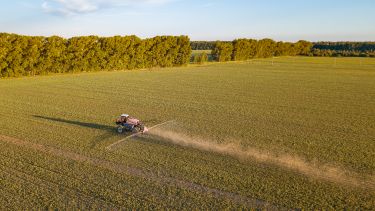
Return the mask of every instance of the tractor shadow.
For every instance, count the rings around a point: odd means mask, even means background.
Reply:
[[[82,127],[104,131],[104,133],[100,135],[95,137],[91,142],[90,147],[91,149],[95,148],[98,144],[105,142],[106,140],[115,136],[119,136],[128,135],[127,133],[122,134],[118,134],[115,126],[111,126],[94,123],[77,121],[75,120],[70,120],[59,118],[50,117],[37,115],[33,115],[33,117],[46,120],[64,123],[68,124],[75,125]]]

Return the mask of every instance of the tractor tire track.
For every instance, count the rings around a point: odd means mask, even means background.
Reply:
[[[121,207],[121,205],[105,200],[100,196],[96,195],[95,193],[85,192],[79,190],[53,181],[44,179],[37,176],[30,175],[30,174],[25,172],[6,165],[0,164],[0,168],[5,167],[3,168],[7,169],[2,172],[6,174],[13,178],[15,177],[27,183],[36,187],[40,187],[42,188],[51,195],[56,194],[56,190],[60,191],[58,192],[65,191],[62,193],[68,194],[72,198],[71,194],[74,194],[74,197],[78,198],[84,201],[89,203],[96,200],[101,202],[101,205],[105,204],[107,208],[109,204],[113,208],[117,208]],[[56,189],[52,188],[55,187]],[[63,190],[60,189],[63,188]]]
[[[144,197],[137,196],[135,195],[118,188],[114,186],[112,187],[113,186],[108,187],[94,181],[90,180],[84,180],[82,179],[65,172],[64,173],[55,171],[26,161],[19,158],[9,157],[0,153],[0,156],[4,157],[5,159],[9,159],[14,160],[20,163],[22,163],[28,166],[30,166],[34,169],[39,169],[43,171],[48,172],[57,176],[61,177],[61,179],[67,179],[74,180],[79,183],[82,184],[86,185],[90,184],[92,186],[97,187],[108,190],[117,194],[132,198],[136,200],[139,200],[141,205],[142,200],[151,203],[153,202],[151,200]],[[39,179],[37,180],[42,180],[48,183],[54,183],[52,184],[63,186],[70,190],[72,190],[78,193],[81,190],[76,189],[64,184],[57,183],[54,181],[41,178],[38,176],[35,177]],[[13,170],[19,171],[27,175],[30,173],[19,170],[12,168],[14,167],[8,167],[11,169],[15,169]],[[121,207],[123,205],[116,202],[113,202],[111,203],[116,204]],[[158,198],[157,194],[152,197]],[[5,164],[1,164],[2,158],[0,162],[0,166]],[[91,195],[95,195],[97,194],[93,192]],[[158,200],[161,200],[160,196]],[[111,199],[108,200],[111,201]]]
[[[111,202],[107,201],[102,198],[98,196],[85,193],[70,187],[37,177],[31,175],[24,172],[5,165],[0,165],[6,168],[8,170],[1,172],[7,174],[9,178],[13,178],[14,181],[17,181],[16,178],[21,181],[23,181],[31,186],[40,187],[51,195],[54,195],[58,193],[63,193],[68,195],[69,197],[79,199],[79,203],[83,202],[87,204],[93,204],[93,202],[98,201],[100,202],[99,206],[103,209],[108,208],[114,209],[118,209],[121,205]],[[31,191],[27,191],[30,195],[35,193]],[[39,202],[34,200],[35,204]],[[38,193],[40,197],[42,193]],[[63,190],[60,189],[63,188]]]
[[[2,135],[0,135],[0,141],[10,144],[31,149],[51,155],[68,159],[78,162],[85,163],[98,167],[112,171],[116,173],[124,173],[147,180],[168,186],[174,186],[178,188],[211,195],[218,198],[230,199],[233,203],[244,205],[250,208],[261,208],[269,210],[274,210],[287,209],[285,208],[276,206],[261,200],[247,197],[231,192],[224,191],[214,188],[209,187],[192,182],[158,174],[158,175],[151,172],[147,172],[141,169],[127,166],[102,159],[91,157],[60,149],[39,144],[33,143],[10,137]]]

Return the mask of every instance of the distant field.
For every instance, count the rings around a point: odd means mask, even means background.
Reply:
[[[203,53],[205,53],[210,54],[211,52],[211,50],[192,50],[192,55]]]
[[[208,61],[213,61],[213,59],[211,55],[211,50],[192,50],[192,57],[193,59],[195,55],[200,55],[198,54],[206,53],[208,56]]]
[[[254,60],[243,62],[215,63],[199,66],[135,71],[88,73],[0,80],[0,209],[54,208],[113,209],[126,208],[181,209],[233,209],[254,207],[276,209],[281,208],[375,210],[375,59],[363,58],[329,58],[283,57],[279,58]],[[120,113],[128,113],[141,119],[148,126],[171,120],[175,121],[144,136],[126,140],[110,151],[105,147],[125,137],[116,133],[113,121]]]

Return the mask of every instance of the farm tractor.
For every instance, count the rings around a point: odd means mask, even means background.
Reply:
[[[135,118],[130,116],[127,114],[122,114],[116,121],[117,128],[117,132],[121,134],[122,133],[126,132],[137,133],[144,133],[148,131],[147,127],[145,127],[141,121]]]

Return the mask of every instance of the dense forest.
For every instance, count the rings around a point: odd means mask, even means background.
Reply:
[[[341,56],[346,57],[375,57],[375,42],[316,42],[311,44],[311,48],[309,52],[305,52],[301,55],[312,56],[337,57]],[[274,56],[283,55],[295,55],[293,48],[295,48],[296,43],[282,42],[277,42],[273,41],[275,49]],[[192,41],[191,46],[193,50],[214,50],[217,42],[215,41]],[[265,39],[258,41],[252,39],[253,45],[254,45],[258,45],[254,43],[267,42],[271,41],[270,39]],[[224,42],[229,44],[230,42]],[[234,44],[235,41],[231,42]],[[255,46],[253,46],[254,50]],[[257,56],[253,56],[252,58]]]
[[[90,36],[74,37],[69,39],[65,39],[57,36],[48,37],[34,36],[25,36],[13,34],[0,33],[0,77],[11,77],[41,75],[52,73],[59,73],[89,71],[117,70],[143,68],[181,66],[189,63],[191,52],[190,41],[187,36],[159,36],[147,39],[141,39],[135,36],[122,36],[106,37]]]

